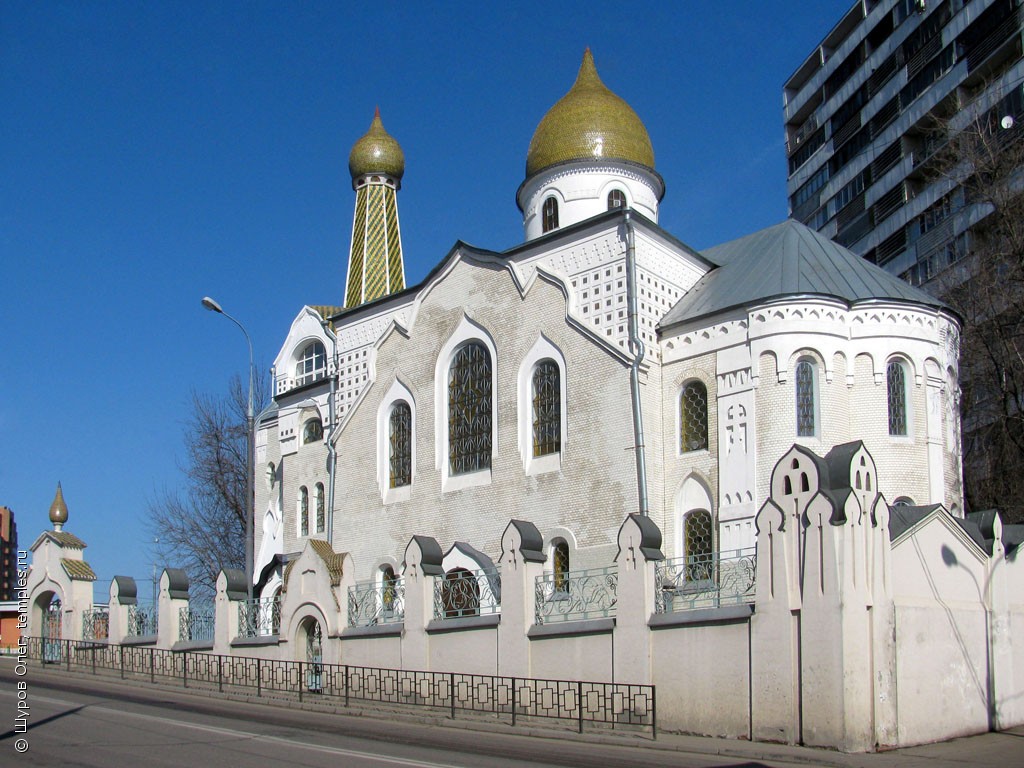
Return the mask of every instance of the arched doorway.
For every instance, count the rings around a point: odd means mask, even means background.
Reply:
[[[305,637],[305,655],[307,664],[306,679],[306,686],[309,691],[318,693],[322,691],[322,681],[323,647],[322,628],[320,623],[317,619],[310,617],[303,622],[303,633]]]
[[[42,658],[44,663],[59,663],[62,659],[62,642],[63,608],[61,600],[56,593],[50,592],[48,602],[45,595],[40,599],[42,610]]]

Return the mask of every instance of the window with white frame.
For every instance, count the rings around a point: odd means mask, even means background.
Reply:
[[[323,427],[322,422],[319,417],[309,418],[304,424],[303,429],[303,444],[313,443],[323,439]]]
[[[532,412],[533,456],[537,457],[558,453],[561,449],[561,391],[560,372],[558,364],[553,359],[543,359],[535,366],[532,378]]]
[[[318,482],[315,487],[315,504],[316,506],[315,529],[317,533],[323,533],[325,530],[325,492],[324,485]]]
[[[412,478],[412,415],[410,405],[403,400],[399,400],[392,406],[389,418],[389,488],[398,488],[411,484]]]
[[[619,189],[612,189],[607,196],[607,209],[612,210],[626,207],[626,197],[624,192]]]
[[[906,436],[908,432],[907,383],[906,368],[900,360],[891,360],[887,366],[887,376],[888,430],[890,436]]]
[[[297,505],[297,513],[299,520],[299,535],[304,537],[309,535],[309,493],[306,486],[301,486],[299,490]]]
[[[554,588],[557,593],[567,593],[569,589],[568,578],[570,567],[570,560],[568,543],[563,539],[555,539],[552,543],[551,548],[552,568]]]
[[[318,341],[312,341],[303,348],[296,362],[295,374],[296,386],[300,386],[311,383],[323,377],[326,373],[326,351],[324,345]]]
[[[559,223],[558,200],[554,197],[549,197],[544,200],[542,211],[542,232],[548,232],[558,228]]]
[[[795,372],[795,384],[797,435],[803,437],[813,437],[817,435],[818,426],[817,409],[817,370],[815,362],[811,359],[804,357],[797,361]]]
[[[680,451],[684,453],[693,451],[708,449],[708,402],[707,389],[701,381],[691,381],[683,387],[680,397]]]
[[[451,475],[465,474],[491,468],[492,424],[492,367],[490,353],[482,342],[471,341],[458,348],[451,362],[448,373],[448,443],[449,471]]]
[[[687,560],[687,569],[686,578],[691,581],[704,580],[713,578],[713,550],[714,542],[712,518],[710,512],[706,510],[693,510],[686,515],[683,528],[684,536],[684,544]]]

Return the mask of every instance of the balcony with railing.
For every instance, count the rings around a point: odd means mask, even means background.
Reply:
[[[246,638],[275,637],[280,630],[281,614],[281,605],[280,596],[266,598],[257,598],[241,601],[238,606],[239,614],[239,637]]]
[[[215,621],[215,609],[213,603],[202,603],[183,607],[179,611],[179,640],[183,642],[205,642],[212,643],[214,639]]]
[[[537,577],[535,588],[535,624],[540,625],[565,621],[578,621],[613,617],[615,613],[618,581],[618,571],[616,566],[602,568],[573,570],[547,574]]]
[[[404,621],[405,607],[405,581],[401,578],[371,582],[359,583],[349,587],[348,594],[348,622],[350,627],[366,627],[400,623]]]
[[[128,617],[127,636],[131,638],[156,637],[158,629],[158,613],[156,604],[138,604],[129,606]]]
[[[756,548],[751,548],[731,550],[726,553],[709,553],[665,560],[656,565],[655,596],[655,612],[661,614],[750,603],[755,600]]]
[[[435,577],[433,586],[434,608],[434,618],[440,620],[500,614],[501,608],[501,582],[499,569],[471,569],[455,568],[444,575]]]

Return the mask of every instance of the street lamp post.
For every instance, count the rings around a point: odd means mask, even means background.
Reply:
[[[246,460],[245,538],[245,569],[248,599],[253,598],[254,519],[254,490],[253,486],[254,458],[254,411],[253,407],[254,369],[253,349],[250,337],[243,325],[236,319],[224,311],[217,301],[207,296],[202,299],[202,306],[208,310],[221,314],[233,322],[244,334],[249,349],[249,366],[248,399],[246,417],[246,437],[247,441]]]

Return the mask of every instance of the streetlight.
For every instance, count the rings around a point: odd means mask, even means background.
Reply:
[[[254,546],[253,533],[254,509],[253,469],[254,459],[254,423],[253,400],[254,376],[253,348],[249,335],[244,327],[239,321],[223,310],[219,303],[207,295],[201,302],[203,307],[224,316],[233,322],[244,334],[249,349],[249,366],[248,399],[246,418],[247,432],[246,470],[245,537],[245,568],[247,588],[247,596],[251,600],[253,596],[253,550]]]

